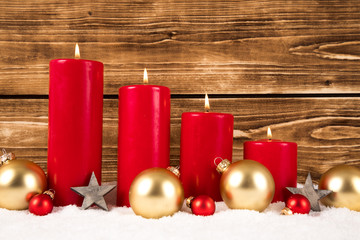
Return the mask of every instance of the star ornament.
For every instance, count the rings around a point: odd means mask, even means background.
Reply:
[[[308,173],[308,175],[306,179],[305,184],[303,188],[298,188],[286,187],[291,193],[296,194],[300,194],[306,197],[309,201],[311,205],[311,210],[316,211],[321,211],[319,203],[319,200],[332,192],[331,190],[319,190],[314,188],[311,177],[310,173]]]
[[[104,196],[114,189],[116,185],[99,186],[97,179],[93,171],[88,186],[76,187],[71,187],[71,190],[84,197],[84,199],[81,208],[85,210],[92,206],[94,204],[100,208],[104,210],[108,211],[108,208],[105,201]]]

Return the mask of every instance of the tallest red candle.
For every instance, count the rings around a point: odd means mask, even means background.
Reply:
[[[99,181],[101,177],[102,132],[103,94],[103,63],[95,61],[78,59],[57,59],[50,62],[50,81],[49,104],[48,158],[48,170],[49,188],[55,189],[56,195],[53,203],[58,206],[73,204],[81,205],[82,198],[70,189],[70,187],[83,186],[87,185],[93,171]]]
[[[117,203],[118,206],[130,206],[129,201],[129,192],[130,186],[135,177],[141,172],[146,169],[154,167],[160,167],[165,168],[169,166],[170,158],[170,89],[164,86],[148,85],[135,85],[120,87],[119,92],[118,153],[118,170]],[[146,70],[143,75],[145,79]]]

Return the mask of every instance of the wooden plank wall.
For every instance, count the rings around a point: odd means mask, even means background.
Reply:
[[[169,0],[126,0],[72,1],[50,0],[8,1],[0,0],[0,147],[15,152],[18,157],[33,160],[46,169],[47,147],[48,65],[50,59],[73,57],[74,43],[79,42],[82,58],[98,60],[105,64],[103,166],[103,182],[116,180],[117,118],[117,91],[120,86],[141,83],[143,67],[148,67],[150,83],[169,86],[172,94],[171,149],[171,164],[178,165],[181,115],[183,111],[203,111],[203,93],[208,91],[212,110],[235,114],[234,160],[242,159],[244,141],[257,139],[265,137],[267,127],[271,126],[275,138],[298,142],[298,154],[299,182],[303,181],[306,174],[310,171],[316,181],[329,167],[343,163],[360,166],[360,10],[359,0],[339,1],[330,0],[322,1],[303,0],[295,1],[252,0],[220,1],[207,0],[191,1]]]

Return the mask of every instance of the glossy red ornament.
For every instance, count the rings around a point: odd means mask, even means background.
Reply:
[[[53,199],[47,194],[43,194],[38,194],[31,198],[29,204],[29,210],[32,214],[40,216],[43,216],[48,214],[52,212],[53,208]]]
[[[294,215],[296,213],[299,214],[307,214],[310,212],[311,206],[311,205],[308,199],[304,196],[300,194],[295,194],[291,196],[290,196],[286,202],[286,207],[290,209]]]
[[[206,195],[200,195],[200,196],[193,198],[195,197],[189,197],[187,200],[187,206],[191,208],[193,214],[203,216],[209,216],[214,214],[216,208],[214,200],[210,197]]]

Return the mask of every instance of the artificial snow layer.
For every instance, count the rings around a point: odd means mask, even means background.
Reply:
[[[280,215],[280,210],[284,207],[284,203],[272,203],[263,213],[247,210],[229,210],[224,203],[218,202],[216,213],[212,216],[204,217],[192,215],[185,205],[181,211],[170,217],[164,217],[160,219],[145,219],[134,214],[130,208],[110,206],[110,211],[106,212],[95,207],[87,210],[82,210],[76,206],[58,207],[50,214],[46,216],[35,216],[26,211],[11,211],[4,209],[0,209],[0,240],[11,239],[45,239],[49,240],[58,239],[132,239],[180,239],[184,240],[195,239],[216,239],[220,240],[231,239],[325,239],[360,239],[360,213],[343,208],[327,208],[322,206],[322,212],[312,212],[308,215],[302,215],[284,216]]]

